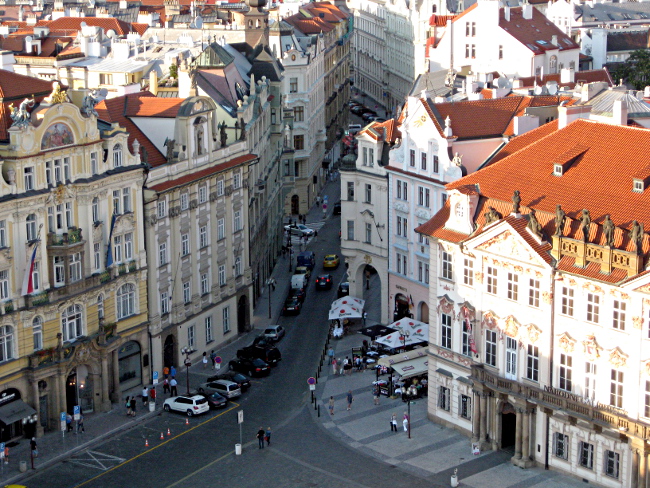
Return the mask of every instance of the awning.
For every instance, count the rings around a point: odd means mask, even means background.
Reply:
[[[437,373],[453,378],[453,374],[449,371],[442,368],[438,368],[436,371]]]
[[[17,421],[24,419],[36,413],[36,411],[22,400],[15,400],[5,405],[0,406],[0,421],[6,425],[10,425]]]
[[[407,352],[402,353],[390,356],[386,356],[379,359],[377,363],[378,365],[388,367],[394,367],[398,363],[406,361],[420,357],[427,357],[426,347],[420,347]]]
[[[423,374],[428,372],[428,357],[420,357],[410,360],[398,363],[392,366],[393,370],[398,374],[404,379]]]

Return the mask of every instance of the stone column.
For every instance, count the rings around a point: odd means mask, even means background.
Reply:
[[[527,408],[523,414],[523,422],[522,429],[523,433],[522,438],[522,458],[524,461],[528,461],[530,457],[530,441],[529,437],[530,431],[530,413]]]
[[[119,370],[118,349],[112,351],[112,361],[113,383],[113,390],[112,401],[119,404],[121,400],[121,395],[119,381]]]
[[[638,488],[646,488],[647,484],[647,454],[643,446],[639,451],[639,463],[638,474],[639,472],[638,479]]]
[[[487,393],[481,393],[480,398],[480,428],[479,439],[481,443],[481,449],[485,449],[488,447],[483,445],[487,436]]]
[[[101,352],[101,377],[102,399],[101,411],[106,412],[111,411],[111,402],[109,388],[109,379],[108,358],[108,354],[105,350]]]
[[[44,434],[44,430],[41,425],[40,410],[40,396],[38,386],[38,382],[36,379],[32,379],[32,396],[34,405],[33,406],[37,413],[37,420],[35,432],[36,432],[35,436],[41,438]]]
[[[499,416],[497,407],[498,403],[496,396],[492,396],[489,400],[490,410],[490,421],[489,430],[492,450],[498,450],[498,439],[497,441],[500,426],[498,420]]]
[[[473,427],[472,442],[478,442],[480,434],[479,431],[480,427],[479,426],[479,422],[481,413],[480,409],[479,396],[480,395],[478,392],[474,392],[473,400],[473,404],[472,406],[473,410],[472,415],[473,415],[472,420]]]
[[[57,417],[60,412],[67,411],[66,406],[66,382],[67,378],[66,376],[65,369],[60,369],[57,376],[56,380],[57,388],[57,399],[56,404],[58,407]]]
[[[515,454],[513,458],[515,462],[521,460],[522,456],[522,433],[523,413],[521,408],[516,408],[516,421],[515,444]]]

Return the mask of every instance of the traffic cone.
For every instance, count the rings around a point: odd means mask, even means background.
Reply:
[[[186,418],[185,423],[185,425],[189,425],[189,418]]]
[[[149,447],[148,439],[145,439],[145,447]]]
[[[163,432],[161,432],[160,437],[161,440],[164,440],[164,436]]]
[[[171,435],[170,428],[168,428],[167,431],[167,436],[170,436]]]

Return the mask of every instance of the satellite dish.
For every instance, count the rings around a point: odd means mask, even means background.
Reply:
[[[503,88],[502,89],[507,87],[508,81],[506,78],[501,76],[497,80],[497,84],[499,88]]]
[[[190,23],[189,28],[194,29],[196,28],[195,23],[191,22],[193,23]]]
[[[204,23],[202,18],[201,16],[197,16],[194,23],[197,29],[201,29],[202,28]]]
[[[27,36],[26,35],[25,40],[27,43],[31,43],[33,41],[33,37],[31,36]]]
[[[541,95],[543,91],[542,87],[540,86],[535,86],[534,90],[534,94],[537,95]]]
[[[87,25],[83,20],[80,24],[81,28],[86,27]]]
[[[557,84],[551,84],[547,86],[548,92],[551,95],[556,95],[558,91],[558,87]]]
[[[116,32],[113,30],[111,29],[107,31],[106,36],[111,39],[115,38],[116,36]]]

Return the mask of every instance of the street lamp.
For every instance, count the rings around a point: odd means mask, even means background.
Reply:
[[[405,331],[402,329],[398,329],[400,333],[400,335],[399,339],[402,341],[404,351],[406,348],[406,343],[410,335],[409,331]]]
[[[189,355],[195,351],[191,348],[186,346],[181,349],[181,353],[185,355],[185,358],[184,363],[186,367],[186,377],[187,395],[189,396],[190,392],[189,371],[190,371],[191,361]]]
[[[274,278],[271,278],[267,279],[266,284],[269,287],[268,292],[268,318],[271,319],[271,291],[276,289],[275,288],[276,282]]]
[[[289,270],[291,273],[292,269],[292,254],[293,254],[291,238],[291,234],[290,230],[288,231],[287,232],[287,246],[289,254]]]

